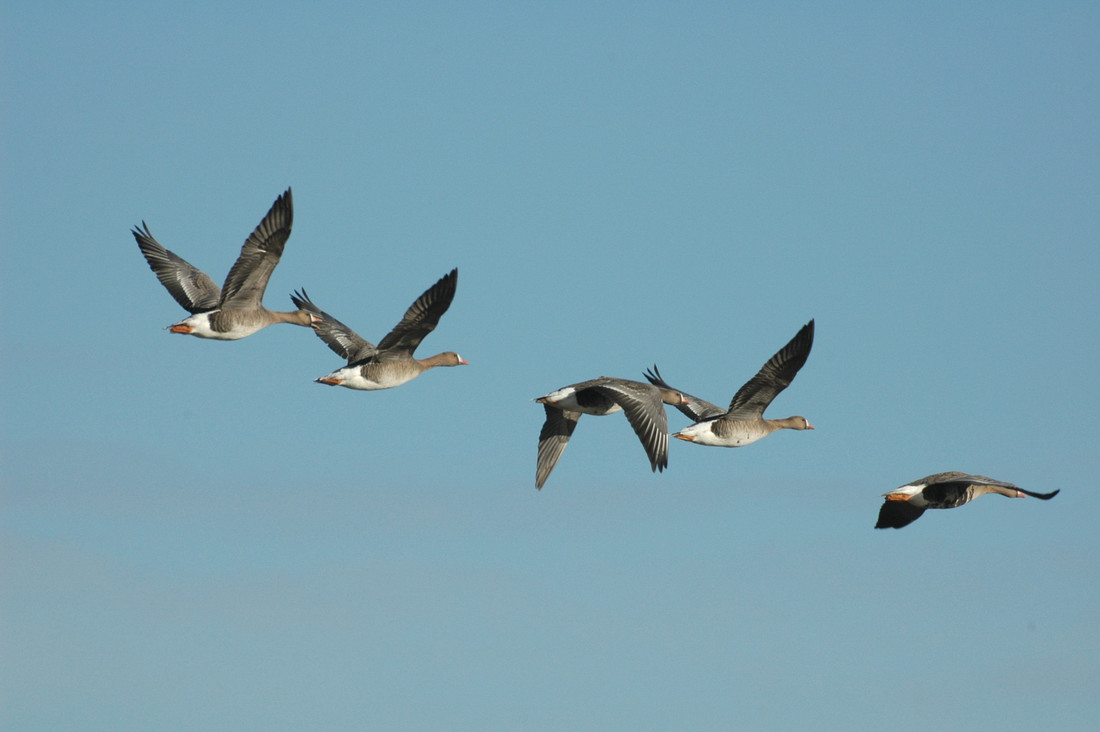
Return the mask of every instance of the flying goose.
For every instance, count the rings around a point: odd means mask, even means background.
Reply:
[[[1021,489],[1014,484],[995,480],[982,475],[973,475],[956,471],[951,471],[931,475],[902,486],[884,495],[885,499],[879,513],[875,529],[904,527],[919,518],[925,510],[930,508],[943,509],[960,506],[988,493],[995,493],[1012,498],[1029,496],[1047,501],[1059,493],[1061,489],[1048,493],[1037,493]]]
[[[293,211],[291,189],[289,188],[274,203],[266,216],[247,239],[236,262],[230,270],[221,288],[206,274],[164,247],[154,238],[145,222],[131,231],[151,269],[176,301],[193,315],[169,327],[170,332],[220,340],[236,340],[250,335],[273,323],[287,323],[309,326],[312,319],[309,313],[300,309],[294,312],[268,311],[262,304],[263,294],[273,270],[278,263],[291,230]]]
[[[731,400],[728,410],[724,410],[716,405],[683,392],[688,402],[677,407],[695,422],[672,436],[695,444],[729,447],[739,447],[757,441],[779,429],[805,430],[814,428],[805,417],[794,416],[783,419],[765,419],[762,413],[779,393],[789,385],[806,361],[812,347],[814,334],[814,320],[811,320],[745,384],[738,391]],[[644,374],[651,384],[664,389],[672,389],[663,379],[655,365]]]
[[[316,380],[320,383],[360,390],[376,390],[392,388],[407,383],[431,367],[465,365],[469,363],[456,353],[449,351],[424,359],[413,358],[413,353],[424,337],[432,331],[453,300],[457,284],[457,269],[453,269],[422,294],[408,309],[401,321],[375,346],[361,337],[347,326],[321,310],[310,300],[304,289],[292,295],[293,304],[316,317],[313,326],[317,336],[337,354],[348,361],[346,366]]]
[[[635,381],[610,377],[599,378],[570,385],[534,400],[544,405],[546,419],[540,431],[536,473],[536,488],[541,489],[564,450],[582,413],[600,416],[623,411],[645,450],[654,472],[661,471],[666,467],[668,442],[667,419],[661,402],[679,406],[685,403],[687,397],[673,390]]]

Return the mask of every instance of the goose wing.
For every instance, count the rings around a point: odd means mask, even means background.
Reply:
[[[230,270],[223,286],[220,307],[225,310],[251,310],[261,307],[262,298],[270,277],[282,254],[292,226],[293,208],[291,189],[289,187],[274,203],[264,218],[247,239],[236,262]]]
[[[320,322],[314,322],[312,326],[316,334],[331,350],[351,364],[375,354],[375,346],[361,337],[356,332],[315,305],[303,289],[292,294],[291,299],[296,307],[307,311],[320,318]]]
[[[925,509],[921,507],[915,506],[906,501],[892,500],[886,500],[881,507],[875,529],[892,528],[901,528],[911,523],[921,516]]]
[[[162,284],[172,296],[184,309],[193,314],[214,309],[220,300],[221,288],[206,274],[166,248],[155,239],[144,221],[140,228],[136,227],[131,231],[148,264]]]
[[[629,422],[642,444],[651,463],[651,468],[654,472],[663,470],[667,465],[668,435],[667,418],[659,392],[655,386],[632,381],[617,379],[609,379],[593,385],[588,388],[604,394],[621,406]]]
[[[568,443],[581,415],[580,412],[563,410],[544,404],[546,419],[540,431],[538,449],[536,473],[536,487],[540,490],[546,481]]]
[[[731,400],[727,417],[736,420],[761,418],[764,411],[780,392],[790,385],[797,373],[805,363],[812,348],[814,333],[814,320],[811,320],[781,349],[764,365],[756,375],[742,386]]]
[[[440,318],[449,308],[456,292],[457,280],[457,268],[452,270],[424,292],[408,309],[402,319],[378,344],[378,351],[393,351],[410,357],[425,336],[435,328]]]
[[[673,387],[663,380],[656,365],[650,370],[645,371],[645,376],[650,383],[657,387],[679,392],[689,401],[684,404],[676,405],[676,408],[694,422],[698,422],[724,415],[727,411],[714,404]]]
[[[1059,493],[1060,489],[1054,491],[1049,493],[1038,493],[1023,489],[1013,483],[998,480],[982,475],[972,475],[961,473],[941,474],[952,476],[952,480],[963,481],[971,485],[988,486],[996,486],[1014,489],[1028,496],[1044,500],[1049,500]]]

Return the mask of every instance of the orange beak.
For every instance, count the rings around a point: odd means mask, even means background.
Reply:
[[[173,333],[186,334],[192,333],[193,329],[191,326],[181,324],[177,324],[170,327],[170,331]]]
[[[342,380],[336,378],[328,377],[315,379],[317,382],[329,385],[338,385],[342,384]]]
[[[693,436],[685,435],[677,433],[672,436],[682,440],[693,442],[696,440]]]

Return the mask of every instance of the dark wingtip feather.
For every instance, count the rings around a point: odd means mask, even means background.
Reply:
[[[815,319],[812,318],[800,331],[795,338],[806,338],[812,344],[815,333]]]
[[[899,529],[911,523],[921,516],[925,509],[913,506],[905,501],[892,501],[886,500],[881,507],[878,518],[874,528],[879,529],[890,528]]]
[[[291,294],[291,299],[296,308],[309,310],[317,308],[311,301],[311,299],[302,287]]]

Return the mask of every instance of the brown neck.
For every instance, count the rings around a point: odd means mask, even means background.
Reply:
[[[1011,498],[1024,497],[1017,489],[998,485],[973,485],[973,493],[974,497],[988,493],[994,493],[1006,496]]]
[[[770,425],[773,430],[784,429],[792,429],[801,430],[806,429],[807,422],[803,417],[793,416],[782,419],[765,419],[764,421]]]
[[[304,326],[310,326],[312,322],[311,314],[306,310],[300,309],[292,312],[269,311],[273,323],[289,323]]]
[[[461,362],[458,356],[452,352],[445,352],[423,359],[414,359],[425,369],[441,366],[458,366]]]

